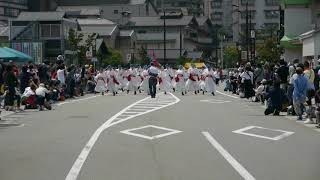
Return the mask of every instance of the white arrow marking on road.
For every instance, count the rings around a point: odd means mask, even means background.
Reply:
[[[227,96],[232,98],[239,99],[239,97],[230,95],[225,93],[219,92],[221,91],[215,91],[218,93],[222,95]]]
[[[213,99],[209,99],[211,100],[200,100],[200,102],[205,102],[215,104],[219,104],[228,103],[232,101],[219,100]]]
[[[224,157],[237,172],[246,180],[255,180],[255,179],[240,163],[227,151],[219,144],[217,140],[215,140],[211,134],[207,132],[202,132],[202,133],[207,139],[214,148]]]
[[[104,124],[99,127],[91,137],[87,143],[74,163],[72,167],[66,177],[65,180],[76,180],[88,156],[92,149],[102,132],[111,127],[136,117],[173,105],[181,101],[180,100],[180,99],[175,96],[171,93],[167,94],[169,95],[159,95],[156,99],[152,99],[149,97],[136,102],[129,106],[125,108],[105,122]],[[137,112],[137,114],[128,115],[124,116],[121,114],[127,113],[125,112],[130,111],[130,108],[133,108],[139,105],[139,103],[149,102],[153,104],[158,101],[162,102],[164,100],[169,102],[166,104],[161,104],[161,106],[153,107],[146,107],[144,112]],[[143,109],[143,106],[139,106],[139,109]],[[168,96],[172,96],[169,99]]]

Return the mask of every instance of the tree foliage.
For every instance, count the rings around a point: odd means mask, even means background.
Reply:
[[[117,50],[111,49],[109,49],[109,53],[106,57],[102,57],[104,58],[102,61],[103,64],[106,65],[116,66],[121,65],[123,64],[121,52]]]
[[[238,63],[239,56],[239,52],[237,48],[238,47],[233,46],[229,46],[224,49],[224,66],[228,68],[236,67],[237,61]]]
[[[258,45],[257,49],[258,57],[258,61],[263,62],[261,63],[268,62],[275,62],[279,61],[281,53],[281,49],[278,47],[278,43],[276,38],[267,38],[264,42],[263,44]]]
[[[143,64],[148,64],[150,63],[150,59],[148,55],[147,49],[143,47],[142,47],[138,49],[139,59],[134,63]],[[132,61],[131,63],[133,63]]]

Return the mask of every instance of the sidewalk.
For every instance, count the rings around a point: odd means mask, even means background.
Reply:
[[[285,117],[287,119],[295,122],[296,123],[300,124],[304,126],[312,129],[318,132],[320,132],[320,128],[316,128],[317,124],[304,124],[304,121],[296,121],[297,117],[296,116],[292,116],[288,115],[287,114],[286,112],[282,112],[280,113],[281,117]],[[240,97],[229,92],[224,92],[222,87],[221,86],[216,88],[221,92],[225,93],[226,95],[230,95],[239,97],[240,100],[243,100]],[[265,106],[260,104],[261,103],[256,103],[257,107],[261,107],[259,108],[264,109],[266,108]],[[315,121],[315,118],[312,119]],[[263,112],[262,113],[263,115]]]

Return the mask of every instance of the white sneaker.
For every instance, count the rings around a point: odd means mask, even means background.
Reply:
[[[307,118],[305,122],[304,120],[304,124],[314,124],[314,122],[309,118]]]

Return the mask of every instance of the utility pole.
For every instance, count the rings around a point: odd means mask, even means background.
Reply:
[[[163,36],[164,41],[164,63],[167,64],[166,51],[166,14],[165,9],[163,9],[164,17],[163,15],[164,21],[163,26],[164,30],[164,34],[163,35],[164,37]]]
[[[249,61],[249,35],[250,37],[249,32],[249,15],[248,4],[248,0],[246,2],[246,49],[247,57],[247,61]]]

